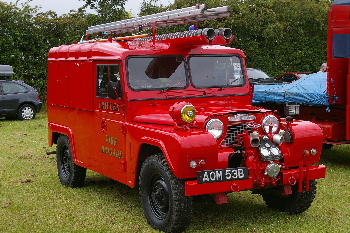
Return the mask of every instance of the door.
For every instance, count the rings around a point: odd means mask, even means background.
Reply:
[[[26,100],[27,100],[28,95],[26,94],[29,90],[25,87],[19,84],[12,82],[2,82],[2,86],[1,107],[1,111],[3,115],[9,116],[13,117],[17,115],[17,110],[20,104]]]
[[[95,100],[96,126],[97,151],[98,151],[96,155],[100,165],[100,170],[102,174],[124,183],[126,179],[126,165],[125,126],[124,99],[121,84],[122,81],[121,76],[120,62],[116,63],[96,63],[94,66],[96,74],[96,95]]]

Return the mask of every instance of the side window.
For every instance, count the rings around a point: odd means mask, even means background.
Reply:
[[[115,64],[111,65],[97,65],[97,85],[96,89],[97,91],[96,96],[100,98],[115,99],[120,99],[121,95],[120,78],[119,65],[113,65]]]
[[[5,94],[9,94],[24,93],[28,92],[28,89],[21,85],[14,83],[7,83],[5,82],[1,85],[3,85],[3,93]]]
[[[279,79],[282,81],[291,82],[297,80],[297,79],[294,75],[290,74],[287,74],[283,76]]]

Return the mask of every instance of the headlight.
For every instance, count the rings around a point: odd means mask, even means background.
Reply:
[[[265,170],[265,175],[269,176],[270,177],[275,179],[278,175],[282,166],[277,164],[273,162],[272,162],[268,165],[267,166]]]
[[[181,116],[182,120],[188,123],[192,122],[195,118],[196,114],[196,111],[193,105],[185,105],[181,110]]]
[[[214,138],[217,139],[222,135],[223,131],[223,123],[218,119],[210,119],[206,125],[206,130],[213,135]]]
[[[265,133],[271,133],[273,134],[276,133],[279,127],[279,120],[273,115],[269,115],[265,117],[262,122],[262,126],[264,130]],[[271,128],[271,132],[270,132],[270,128]]]
[[[194,106],[190,103],[186,102],[177,102],[169,108],[169,114],[173,119],[176,125],[178,126],[182,126],[190,123],[194,121],[196,116],[196,110]]]

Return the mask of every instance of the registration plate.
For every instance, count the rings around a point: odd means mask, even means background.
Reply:
[[[206,183],[219,182],[237,180],[248,179],[248,168],[246,167],[239,167],[237,168],[232,168],[222,169],[210,170],[198,171],[197,174],[198,176],[197,181],[199,184]]]

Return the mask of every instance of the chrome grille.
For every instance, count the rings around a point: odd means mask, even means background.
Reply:
[[[247,123],[251,123],[249,122],[245,122],[246,124],[242,124],[230,125],[228,127],[226,136],[222,143],[222,145],[227,146],[236,145],[238,142],[238,135],[243,133],[246,129],[248,132],[248,133],[252,133],[252,130],[247,125]]]

